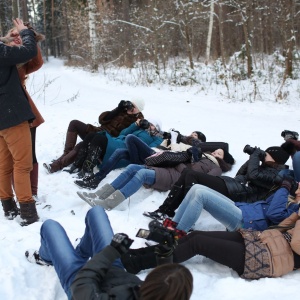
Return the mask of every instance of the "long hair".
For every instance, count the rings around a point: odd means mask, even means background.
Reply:
[[[193,278],[191,272],[187,268],[179,264],[176,263],[172,264],[164,264],[157,267],[148,274],[144,282],[141,286],[140,291],[140,299],[143,300],[189,300],[192,293],[193,287]]]

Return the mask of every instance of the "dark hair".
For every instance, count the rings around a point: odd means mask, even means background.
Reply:
[[[144,282],[141,286],[140,291],[140,300],[172,300],[176,299],[185,300],[189,300],[192,293],[193,287],[193,277],[191,273],[185,266],[175,263],[173,264],[164,264],[157,267],[148,274]]]
[[[219,164],[219,165],[223,172],[226,172],[231,170],[232,168],[232,164],[230,164],[226,162],[222,159],[218,157],[215,157],[217,160]]]

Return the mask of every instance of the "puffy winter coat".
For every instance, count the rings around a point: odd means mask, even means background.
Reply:
[[[43,60],[40,48],[38,46],[37,48],[37,54],[34,58],[27,62],[23,64],[21,64],[17,66],[20,79],[25,92],[29,102],[31,108],[35,116],[35,119],[33,120],[32,127],[37,127],[44,122],[43,118],[26,89],[26,83],[27,75],[32,73],[36,71],[41,68],[43,64]]]
[[[242,212],[244,228],[255,230],[263,230],[267,229],[270,225],[276,225],[289,216],[294,212],[298,212],[299,208],[299,204],[292,203],[287,207],[289,192],[286,188],[280,188],[272,195],[265,200],[259,201],[254,203],[236,202],[235,205],[240,208]]]
[[[222,174],[222,171],[220,167],[209,159],[204,157],[202,157],[199,161],[192,164],[188,163],[187,165],[182,163],[172,168],[148,167],[149,168],[155,170],[155,179],[156,177],[155,183],[150,187],[160,191],[167,191],[171,189],[174,184],[179,178],[182,172],[185,168],[189,168],[195,171],[212,175],[216,176]],[[146,188],[150,186],[145,185]]]
[[[225,183],[228,190],[230,199],[236,202],[249,202],[251,203],[259,200],[266,199],[271,189],[274,185],[273,182],[275,178],[278,174],[280,170],[287,168],[286,166],[270,162],[260,164],[259,149],[257,149],[251,154],[249,159],[239,170],[234,178],[226,176],[221,176]]]
[[[127,272],[122,268],[112,266],[112,264],[116,259],[120,258],[120,255],[116,249],[109,245],[100,252],[93,256],[77,274],[70,288],[73,300],[92,299],[122,299],[131,300],[138,299],[138,291],[142,281],[136,276]]]
[[[106,132],[100,132],[97,134],[105,134],[108,140],[105,154],[103,158],[102,163],[105,164],[106,162],[116,149],[122,148],[126,148],[125,139],[128,134],[132,134],[138,137],[139,138],[150,147],[155,147],[162,143],[163,139],[159,136],[152,136],[146,131],[137,126],[135,122],[133,122],[130,126],[126,128],[121,131],[119,136],[117,137],[113,137],[109,134]],[[115,168],[119,168],[127,166],[130,162],[126,160],[121,160],[116,166]]]
[[[262,232],[249,230],[239,230],[245,240],[245,264],[244,273],[240,276],[247,279],[258,279],[264,277],[279,277],[293,271],[294,267],[294,255],[300,256],[300,219],[298,213],[293,213],[292,215],[280,223],[278,229],[269,229]],[[283,236],[282,232],[288,232],[291,236],[291,242],[289,243]],[[294,228],[287,230],[288,226],[294,226]]]
[[[33,30],[25,29],[20,32],[23,43],[22,47],[13,47],[7,46],[0,42],[0,130],[6,129],[20,124],[26,121],[33,120],[35,117],[31,109],[25,93],[20,81],[18,71],[16,65],[28,61],[37,55],[37,48]]]

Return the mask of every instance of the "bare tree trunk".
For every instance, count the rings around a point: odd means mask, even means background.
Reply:
[[[220,44],[221,56],[222,60],[222,64],[225,66],[226,63],[225,58],[225,53],[224,40],[224,36],[223,19],[223,10],[222,3],[219,3],[219,7],[218,5],[219,11],[218,17],[219,21],[219,28]]]
[[[98,70],[97,57],[96,59],[97,51],[97,44],[96,25],[96,15],[97,11],[96,2],[95,0],[88,0],[88,9],[89,21],[88,23],[89,29],[90,45],[92,62],[91,69],[92,71],[96,71]]]
[[[19,1],[17,0],[12,0],[12,18],[16,18],[19,17]]]
[[[206,63],[208,63],[210,57],[211,41],[213,28],[214,6],[214,0],[211,0],[210,3],[210,10],[209,25],[207,38],[206,53]]]
[[[25,21],[29,21],[28,15],[27,0],[19,0],[20,2],[21,9],[22,13],[22,19]]]

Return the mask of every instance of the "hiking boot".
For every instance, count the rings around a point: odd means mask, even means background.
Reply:
[[[20,216],[22,220],[20,223],[21,226],[26,226],[38,221],[39,219],[36,209],[36,204],[34,200],[33,202],[25,203],[20,203]]]
[[[101,182],[103,178],[97,176],[93,176],[93,175],[83,180],[77,180],[73,182],[78,186],[82,188],[90,189],[94,189],[98,187],[99,183]]]
[[[148,217],[154,220],[163,221],[170,216],[167,216],[169,215],[163,213],[158,210],[156,210],[152,212],[146,212],[146,210],[143,214],[143,215]]]
[[[109,211],[110,210],[116,207],[124,201],[126,200],[125,196],[118,190],[117,190],[114,192],[104,200],[93,200],[93,202],[97,205],[102,206],[104,209]]]
[[[14,199],[10,198],[11,199],[5,199],[1,200],[2,205],[4,212],[4,216],[9,220],[13,220],[18,214],[19,216],[19,210]]]
[[[35,263],[42,266],[49,266],[49,264],[43,260],[40,256],[38,251],[31,249],[30,249],[25,252],[26,259],[31,263]]]

